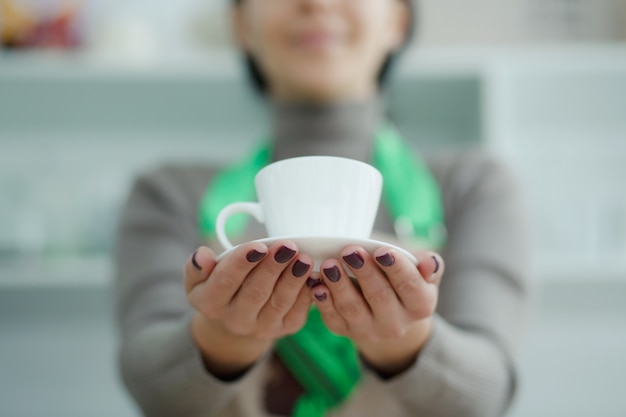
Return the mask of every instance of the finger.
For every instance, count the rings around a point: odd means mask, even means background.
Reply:
[[[284,331],[284,335],[296,333],[303,327],[308,317],[308,314],[312,303],[309,289],[304,285],[300,290],[300,291],[294,304],[284,317],[282,322]]]
[[[307,277],[313,263],[310,257],[306,255],[301,254],[293,258],[290,265],[284,269],[269,298],[265,305],[259,313],[259,323],[268,323],[282,326],[283,318],[293,307],[302,289],[305,285]]]
[[[312,300],[318,309],[327,328],[333,332],[340,335],[347,335],[349,326],[346,321],[337,310],[335,306],[334,301],[328,287],[322,284],[314,287],[311,292]]]
[[[279,278],[285,269],[291,265],[292,261],[298,253],[298,249],[294,242],[288,241],[282,241],[275,244],[270,247],[268,254],[248,275],[242,284],[240,289],[233,299],[231,306],[234,320],[250,327],[256,324],[259,313],[270,297]]]
[[[384,272],[403,305],[413,318],[424,318],[432,315],[437,302],[438,294],[438,289],[436,285],[430,284],[424,279],[419,270],[409,259],[393,249],[382,247],[374,251],[373,255],[381,269]]]
[[[256,242],[250,242],[239,246],[231,253],[219,262],[218,262],[203,289],[203,296],[211,299],[213,306],[220,307],[228,305],[239,290],[244,280],[259,262],[266,257],[268,250],[266,245]]]
[[[367,251],[360,247],[352,245],[347,247],[341,252],[342,258],[357,280],[359,284],[364,297],[368,304],[373,314],[374,321],[379,324],[381,329],[386,329],[395,334],[397,333],[396,328],[400,322],[400,312],[404,308],[387,277],[378,266],[373,258]]]
[[[322,279],[319,271],[312,271],[309,278],[307,278],[306,282],[306,286],[311,289],[324,284],[324,283],[323,279]]]
[[[418,270],[427,282],[438,286],[439,285],[445,269],[445,263],[439,254],[431,252],[422,252],[415,254],[415,255],[418,260]]]
[[[372,314],[365,300],[361,294],[354,286],[338,261],[334,259],[330,259],[323,262],[320,267],[324,283],[328,288],[332,297],[334,306],[338,313],[346,322],[351,332],[358,337],[365,334],[373,322]]]
[[[214,253],[209,247],[201,246],[190,256],[185,264],[184,271],[184,283],[186,292],[188,293],[197,285],[203,282],[205,282],[213,270],[216,264],[216,258]]]

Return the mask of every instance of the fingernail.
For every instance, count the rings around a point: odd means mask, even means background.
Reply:
[[[319,279],[308,278],[306,282],[307,287],[309,288],[313,288],[323,284],[323,280]]]
[[[436,264],[436,266],[433,272],[433,274],[435,274],[439,271],[440,267],[440,263],[437,257],[433,255],[432,257]]]
[[[386,254],[376,257],[376,259],[378,263],[386,267],[388,267],[392,266],[395,262],[394,256],[389,253],[386,253]]]
[[[193,254],[191,258],[192,263],[195,269],[196,269],[199,271],[203,270],[202,269],[200,265],[196,261],[197,249]]]
[[[344,261],[350,266],[355,269],[360,269],[364,264],[364,260],[362,256],[357,252],[356,251],[344,257],[343,256]]]
[[[324,292],[324,293],[319,294],[315,294],[315,298],[319,301],[322,302],[326,300],[328,296],[328,294]]]
[[[292,274],[296,277],[301,277],[305,275],[308,271],[310,267],[311,266],[299,260],[297,260],[294,264],[292,268]]]
[[[341,276],[340,277],[340,272],[337,266],[332,266],[334,267],[324,269],[324,273],[328,279],[332,282],[338,282]]]
[[[262,259],[263,259],[266,254],[265,252],[260,252],[256,250],[251,250],[251,251],[247,253],[246,258],[248,262],[254,263],[258,262]]]
[[[296,252],[296,251],[285,246],[282,246],[276,253],[274,257],[275,261],[279,263],[285,263],[292,259]]]

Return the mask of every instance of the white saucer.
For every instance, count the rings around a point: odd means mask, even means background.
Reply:
[[[413,264],[417,265],[417,259],[410,253],[404,249],[385,242],[369,239],[361,239],[337,237],[306,237],[286,236],[284,237],[274,237],[255,240],[254,242],[264,243],[267,247],[279,241],[286,240],[293,241],[298,247],[300,252],[308,255],[312,257],[314,262],[314,271],[319,271],[320,264],[326,259],[339,257],[341,252],[346,246],[353,245],[359,246],[371,253],[380,247],[388,247],[407,257]],[[234,248],[220,254],[217,259],[220,260],[234,249]]]

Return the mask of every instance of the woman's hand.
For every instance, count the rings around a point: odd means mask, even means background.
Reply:
[[[305,323],[311,303],[309,291],[305,286],[312,263],[309,257],[300,253],[293,242],[283,241],[269,247],[259,243],[249,243],[240,246],[217,264],[213,251],[205,247],[199,248],[188,260],[185,267],[185,285],[189,302],[197,311],[191,325],[193,338],[203,353],[205,364],[212,373],[224,377],[233,376],[245,370],[263,355],[275,339],[298,331]]]
[[[357,246],[348,246],[342,253],[342,259],[355,276],[360,290],[354,285],[337,259],[326,259],[321,266],[322,277],[312,291],[314,301],[319,309],[326,324],[331,331],[348,337],[353,340],[364,360],[381,374],[392,375],[402,372],[411,365],[430,336],[433,315],[438,301],[438,286],[444,270],[444,266],[440,256],[429,252],[419,253],[417,267],[404,256],[389,248],[380,248],[372,254]]]

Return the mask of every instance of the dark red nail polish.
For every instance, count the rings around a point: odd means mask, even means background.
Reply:
[[[359,269],[363,267],[364,263],[364,259],[363,258],[359,253],[355,251],[355,252],[343,257],[344,261],[351,267],[355,269]]]
[[[247,253],[246,258],[248,262],[254,263],[258,262],[265,257],[266,253],[264,252],[260,252],[256,250],[251,250],[251,251]]]
[[[341,277],[340,272],[337,266],[332,266],[334,267],[324,269],[324,273],[328,279],[332,282],[338,282],[340,278]]]
[[[285,246],[282,246],[276,253],[274,257],[275,261],[279,263],[285,263],[292,259],[296,252],[296,251]]]
[[[319,279],[308,278],[306,282],[307,287],[312,288],[319,286],[319,285],[323,284],[323,280]]]
[[[436,264],[436,266],[433,272],[433,274],[435,274],[439,271],[440,267],[440,265],[439,261],[436,256],[433,255],[432,257]]]
[[[192,263],[195,269],[199,271],[203,270],[202,269],[201,267],[197,262],[196,257],[197,253],[197,249],[193,254],[191,258]]]
[[[315,294],[315,298],[319,301],[322,302],[326,300],[328,296],[328,294],[327,293],[323,293],[321,294]]]
[[[383,266],[388,267],[392,266],[395,262],[394,256],[389,253],[386,253],[386,254],[376,257],[377,262]]]
[[[310,265],[300,261],[301,260],[297,260],[294,264],[292,268],[292,273],[294,276],[299,278],[304,276],[308,271],[310,267]]]

